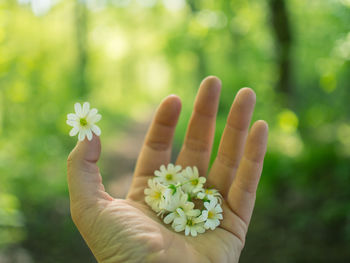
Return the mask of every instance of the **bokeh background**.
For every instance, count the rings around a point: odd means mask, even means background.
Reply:
[[[70,219],[66,175],[66,159],[77,140],[68,136],[69,128],[65,122],[67,113],[72,112],[74,103],[88,101],[104,115],[101,122],[103,151],[100,166],[106,188],[115,197],[123,197],[130,182],[134,164],[150,119],[157,105],[164,96],[174,93],[183,99],[183,109],[176,133],[174,155],[179,150],[199,83],[206,75],[215,75],[222,79],[223,85],[214,149],[214,156],[234,94],[242,87],[249,86],[256,91],[258,100],[253,118],[268,120],[270,131],[268,150],[254,213],[241,262],[350,262],[350,4],[350,0],[235,0],[77,0],[0,0],[0,263],[19,263],[96,262]]]

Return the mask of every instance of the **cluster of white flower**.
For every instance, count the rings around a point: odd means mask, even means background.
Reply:
[[[197,167],[186,167],[183,171],[180,165],[167,164],[169,166],[161,165],[160,170],[154,171],[155,177],[148,180],[148,186],[150,187],[145,189],[145,201],[157,214],[163,218],[164,223],[171,224],[172,228],[177,232],[185,231],[185,235],[197,236],[198,233],[203,233],[209,229],[214,230],[220,223],[223,218],[221,204],[222,197],[218,191],[214,189],[206,189],[202,187],[206,181],[206,177],[200,177],[198,171]]]
[[[73,127],[68,135],[73,136],[78,135],[79,141],[83,141],[86,136],[89,141],[91,141],[94,133],[98,136],[102,135],[99,127],[95,124],[101,119],[101,115],[97,113],[98,111],[96,108],[90,109],[90,104],[86,101],[83,106],[79,103],[75,103],[74,107],[75,109],[75,113],[71,113],[67,115],[67,120],[66,122],[68,125]]]

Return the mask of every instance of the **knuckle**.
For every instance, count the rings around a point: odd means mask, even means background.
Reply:
[[[146,145],[150,148],[155,151],[165,151],[169,149],[169,144],[165,142],[162,141],[150,140],[146,142]]]
[[[190,138],[186,138],[184,145],[185,148],[191,151],[198,152],[208,152],[209,150],[209,144],[205,141],[198,139],[192,138],[188,137]]]

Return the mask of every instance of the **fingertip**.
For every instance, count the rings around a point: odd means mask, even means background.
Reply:
[[[209,76],[204,79],[201,84],[196,97],[195,102],[194,108],[196,111],[208,116],[215,116],[217,111],[219,100],[221,89],[221,82],[217,77],[213,76]]]
[[[248,130],[254,109],[256,100],[256,96],[254,91],[252,89],[248,88],[241,88],[237,93],[232,104],[230,112],[227,120],[230,125],[239,129],[244,130]]]
[[[255,122],[252,127],[252,131],[254,128],[254,131],[263,135],[267,136],[268,134],[268,123],[264,120],[259,120]]]
[[[101,146],[100,137],[94,134],[90,142],[86,137],[83,141],[78,141],[77,145],[76,146],[71,153],[69,159],[72,159],[77,161],[82,160],[84,160],[90,162],[95,163],[98,161],[101,151]]]
[[[266,151],[267,147],[268,131],[268,126],[266,122],[262,120],[257,120],[253,125],[249,133],[247,145],[246,146],[245,153],[251,157],[248,158],[257,162],[262,162],[264,158]]]
[[[204,86],[214,90],[220,90],[222,85],[222,83],[220,79],[217,77],[212,75],[207,77],[202,81],[201,86]]]
[[[204,79],[202,82],[204,82],[212,84],[219,86],[221,86],[222,82],[221,81],[218,77],[213,75],[210,75],[205,78]]]
[[[96,163],[100,157],[101,147],[100,137],[94,134],[90,141],[86,138],[82,141],[78,141],[77,145],[70,154],[67,161],[67,179],[71,204],[79,202],[79,207],[92,207],[91,205],[96,203],[98,199],[113,200],[104,190],[102,183],[102,178],[99,172],[99,169]],[[71,209],[73,221],[77,224],[79,217],[80,209],[76,209],[72,204]]]
[[[157,110],[155,117],[156,122],[159,123],[163,124],[167,126],[172,126],[176,125],[179,115],[181,111],[182,104],[181,103],[181,99],[176,95],[170,95],[163,99],[163,100],[160,104]]]
[[[238,97],[240,101],[251,102],[249,103],[255,104],[256,98],[256,94],[253,89],[252,89],[248,87],[244,87],[239,90],[237,94],[237,99]]]
[[[84,147],[93,147],[100,146],[101,142],[100,144],[100,136],[98,136],[94,133],[92,133],[93,135],[91,140],[88,140],[86,136],[83,141],[78,141],[77,145],[84,145]]]
[[[163,100],[162,104],[166,104],[167,107],[172,109],[177,112],[179,112],[181,110],[182,104],[181,100],[179,96],[174,94],[172,94],[168,96]]]

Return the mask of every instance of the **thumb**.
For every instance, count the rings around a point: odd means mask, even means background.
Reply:
[[[67,162],[68,185],[71,203],[82,202],[86,204],[96,203],[98,199],[107,197],[102,183],[102,179],[97,164],[101,151],[100,137],[94,135],[91,141],[86,140],[82,141],[79,141],[74,149],[69,155]]]

